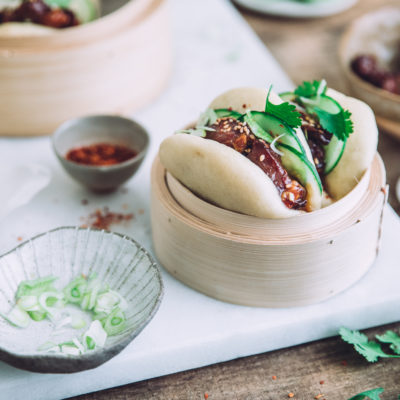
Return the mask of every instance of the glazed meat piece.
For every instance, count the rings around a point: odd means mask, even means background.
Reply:
[[[302,122],[302,129],[307,139],[314,163],[320,176],[322,177],[325,166],[325,151],[323,147],[329,144],[332,137],[331,133],[323,129],[319,123],[308,115],[302,112],[301,114]]]
[[[59,8],[53,9],[46,4],[43,0],[25,0],[21,5],[14,9],[6,9],[0,12],[0,23],[13,22],[23,22],[27,21],[46,26],[56,28],[64,28],[74,26],[79,24],[79,22],[75,16],[74,13],[68,10]]]
[[[228,146],[232,148],[241,153],[245,152],[247,148],[251,146],[252,142],[255,138],[247,124],[239,121],[233,118],[225,117],[217,120],[210,128],[215,130],[213,131],[207,131],[207,138],[218,142]]]
[[[206,138],[217,141],[232,148],[241,153],[263,170],[272,181],[278,190],[285,205],[289,208],[299,209],[305,207],[307,193],[304,187],[299,184],[296,180],[292,180],[282,165],[280,157],[266,142],[255,137],[247,124],[232,118],[227,117],[219,119],[211,127],[213,131],[206,131]]]

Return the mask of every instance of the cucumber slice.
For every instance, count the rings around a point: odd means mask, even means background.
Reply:
[[[334,114],[340,113],[343,109],[339,103],[334,99],[324,94],[310,98],[299,97],[299,99],[302,105],[304,105],[307,111],[311,114],[313,114],[313,108],[318,107],[327,112]],[[346,142],[339,139],[333,134],[331,141],[327,146],[323,146],[325,154],[325,165],[324,174],[327,175],[337,166],[343,154],[345,148]],[[296,95],[291,92],[285,92],[280,94],[280,96],[283,100],[292,102],[296,100]]]
[[[324,174],[327,175],[336,167],[340,160],[344,152],[346,142],[339,139],[333,134],[331,141],[327,146],[323,146],[325,153],[325,165]],[[332,114],[336,114],[344,110],[339,103],[334,99],[328,96],[324,95],[319,95],[321,96],[308,99],[301,98],[301,100],[305,105],[308,112],[313,113],[313,107],[318,107],[323,110]]]
[[[291,176],[295,178],[305,187],[312,185],[317,187],[322,195],[323,189],[322,184],[318,173],[316,169],[314,164],[309,161],[305,154],[299,152],[295,149],[283,143],[279,143],[277,146],[283,153],[281,160],[283,166],[288,172]]]
[[[328,145],[324,146],[325,156],[325,165],[324,174],[327,175],[336,167],[340,160],[343,154],[345,149],[346,141],[340,141],[337,137],[333,135],[331,140]]]
[[[296,96],[293,92],[282,92],[284,93],[280,93],[279,96],[283,101],[291,102],[295,102]]]
[[[243,115],[238,112],[232,110],[226,109],[216,109],[212,110],[214,111],[218,118],[231,117],[235,119],[238,119]]]
[[[254,134],[270,143],[271,143],[274,138],[283,135],[279,140],[279,143],[284,143],[301,153],[305,152],[304,148],[294,130],[282,121],[279,119],[263,112],[254,111],[250,111],[243,116],[243,121],[247,122]],[[259,136],[259,133],[262,133],[263,137]]]

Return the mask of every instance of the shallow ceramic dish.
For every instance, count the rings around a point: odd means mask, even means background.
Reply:
[[[400,96],[379,88],[367,82],[362,79],[352,71],[350,64],[355,56],[365,54],[371,54],[376,55],[382,66],[391,70],[400,58],[400,7],[388,7],[367,14],[355,20],[346,31],[342,37],[339,49],[339,55],[342,69],[351,89],[353,95],[369,104],[373,109],[376,115],[377,122],[384,130],[400,139]]]
[[[293,0],[233,0],[238,4],[251,10],[267,14],[293,18],[315,18],[324,17],[342,12],[353,6],[358,0],[318,0],[309,3],[303,2],[297,2]]]
[[[138,123],[130,119],[124,117],[103,115],[86,117],[70,120],[60,126],[53,135],[53,148],[64,169],[76,180],[94,191],[101,192],[105,192],[112,191],[132,177],[139,168],[144,159],[148,149],[150,140],[149,135],[145,129]],[[121,163],[109,166],[89,166],[70,161],[65,158],[67,152],[73,148],[90,145],[96,143],[108,143],[124,145],[136,151],[137,155],[131,159]]]
[[[104,231],[71,227],[62,227],[37,236],[22,244],[0,258],[0,312],[6,314],[15,302],[14,297],[19,283],[24,280],[52,275],[60,277],[55,286],[62,288],[75,277],[81,274],[89,275],[95,273],[103,282],[107,283],[127,300],[129,306],[125,313],[127,320],[127,328],[118,335],[108,337],[104,349],[91,351],[79,356],[63,355],[41,352],[37,350],[53,332],[53,326],[48,322],[32,322],[27,329],[15,328],[0,318],[0,359],[16,367],[34,372],[55,373],[70,373],[94,368],[107,361],[122,350],[138,335],[154,316],[160,304],[163,293],[163,284],[158,266],[146,250],[134,240],[120,234]]]

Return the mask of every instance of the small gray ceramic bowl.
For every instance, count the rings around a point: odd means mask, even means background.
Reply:
[[[73,178],[95,192],[108,192],[114,190],[133,176],[141,164],[146,154],[149,144],[149,136],[146,130],[138,123],[130,119],[119,116],[105,115],[98,115],[79,118],[67,121],[58,128],[53,136],[53,147],[58,158],[65,169]],[[73,148],[95,144],[97,143],[110,143],[128,146],[137,152],[137,155],[131,159],[115,165],[107,166],[89,166],[70,161],[65,158],[68,151]]]
[[[141,245],[128,237],[115,233],[105,231],[72,227],[62,227],[37,236],[22,244],[13,250],[0,257],[0,314],[7,314],[14,305],[16,291],[21,281],[50,276],[58,277],[55,286],[61,289],[78,276],[95,274],[104,283],[124,297],[128,304],[125,314],[127,322],[126,327],[120,334],[108,337],[105,346],[100,349],[86,352],[82,355],[66,355],[39,351],[40,346],[49,341],[60,342],[68,341],[78,334],[76,330],[71,329],[63,333],[64,337],[55,337],[54,326],[47,319],[39,322],[31,321],[29,327],[22,329],[13,326],[0,317],[0,360],[19,368],[35,372],[50,373],[71,373],[94,368],[105,362],[123,350],[142,330],[149,322],[158,310],[163,294],[163,285],[160,271],[155,261]]]

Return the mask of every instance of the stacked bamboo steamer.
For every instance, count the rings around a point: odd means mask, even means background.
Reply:
[[[166,83],[171,71],[172,56],[170,30],[166,0],[112,0],[118,5],[124,4],[113,12],[91,23],[58,31],[46,36],[0,38],[0,135],[39,135],[52,133],[61,123],[70,118],[91,114],[114,113],[123,114],[134,110],[146,104],[159,94]],[[104,0],[108,9],[110,0]]]
[[[173,276],[195,289],[217,299],[243,305],[269,307],[287,307],[313,304],[326,299],[346,289],[356,282],[365,274],[376,258],[379,247],[383,211],[387,196],[385,169],[381,159],[377,154],[370,168],[353,190],[341,200],[321,210],[285,219],[265,219],[244,215],[219,208],[199,198],[166,172],[157,157],[152,167],[152,226],[155,251],[160,262]]]

